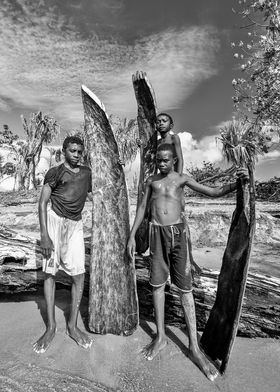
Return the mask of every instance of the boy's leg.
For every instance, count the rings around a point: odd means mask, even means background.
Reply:
[[[33,344],[33,348],[35,352],[39,353],[43,353],[46,351],[54,337],[56,331],[55,312],[55,277],[49,274],[48,274],[44,282],[44,295],[46,303],[47,311],[47,324],[46,331],[38,340],[38,341]]]
[[[192,251],[192,247],[191,236],[189,226],[187,222],[187,220],[185,216],[185,205],[184,198],[183,196],[183,201],[184,203],[182,207],[182,215],[181,213],[182,218],[182,222],[183,222],[186,234],[188,249],[191,265],[191,269],[193,274],[201,274],[202,270],[199,266],[195,261],[193,257]]]
[[[155,312],[156,325],[157,329],[157,334],[155,338],[152,343],[145,347],[143,351],[145,358],[149,360],[153,360],[166,345],[167,343],[167,339],[165,334],[164,317],[165,295],[165,284],[161,286],[153,288],[153,300]]]
[[[209,380],[213,381],[219,374],[217,370],[211,362],[207,358],[204,353],[200,350],[197,339],[196,316],[195,311],[195,307],[194,300],[192,292],[182,292],[181,297],[181,302],[183,307],[187,328],[189,336],[189,347],[192,361],[200,368]]]
[[[72,276],[72,280],[71,297],[72,298],[71,302],[71,306],[70,315],[67,325],[67,333],[76,343],[84,348],[89,348],[94,340],[85,333],[83,332],[77,327],[77,321],[80,304],[83,293],[84,283],[84,273],[75,276]]]

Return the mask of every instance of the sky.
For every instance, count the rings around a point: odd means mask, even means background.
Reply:
[[[175,123],[174,131],[180,135],[186,166],[199,165],[204,161],[216,162],[221,159],[221,153],[216,143],[219,130],[234,114],[232,100],[233,90],[231,81],[239,75],[238,62],[234,58],[230,43],[246,39],[246,32],[240,28],[242,21],[231,9],[238,7],[238,0],[196,0],[140,0],[0,0],[0,22],[1,26],[0,43],[1,52],[0,59],[0,127],[6,124],[20,136],[24,136],[20,118],[21,113],[28,118],[31,113],[39,110],[54,117],[61,126],[62,132],[79,128],[83,122],[83,111],[80,88],[83,83],[104,102],[107,112],[123,117],[135,118],[137,110],[131,79],[133,73],[139,70],[145,71],[155,91],[158,111],[166,111],[173,116]],[[257,179],[264,179],[279,175],[280,150],[276,149],[262,157],[257,166]]]

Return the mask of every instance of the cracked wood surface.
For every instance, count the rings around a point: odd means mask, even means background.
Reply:
[[[7,294],[35,291],[43,284],[44,275],[41,269],[42,257],[36,241],[25,236],[20,236],[15,232],[4,226],[0,226],[0,293]],[[280,338],[280,279],[249,272],[242,306],[237,335],[247,337]],[[202,268],[201,273],[194,276],[194,294],[196,307],[198,330],[203,330],[216,297],[219,272]],[[136,257],[137,286],[139,305],[140,318],[154,321],[154,313],[152,299],[152,292],[149,282],[149,257]],[[179,291],[173,286],[169,286],[166,293],[166,324],[183,327],[185,322],[180,300]],[[90,281],[89,274],[91,260],[91,240],[86,238],[86,263],[85,286],[84,294],[88,297]],[[59,270],[56,279],[58,284],[69,288],[71,284],[71,278]]]
[[[85,131],[86,141],[89,152],[92,175],[92,184],[93,192],[99,190],[99,193],[93,194],[92,207],[92,228],[89,297],[89,329],[95,333],[130,334],[134,331],[138,324],[138,302],[136,290],[136,278],[134,265],[127,256],[126,247],[130,229],[129,224],[129,210],[127,190],[123,169],[119,162],[119,151],[103,105],[92,92],[83,86],[82,95],[85,117]]]
[[[219,275],[217,293],[214,305],[212,309],[203,334],[201,340],[202,347],[208,356],[213,360],[217,360],[220,365],[221,372],[224,373],[226,369],[234,342],[237,333],[243,298],[245,290],[255,226],[255,197],[253,171],[249,167],[250,183],[243,183],[239,180],[237,181],[236,208],[233,214],[227,245],[224,253],[221,270]]]
[[[156,172],[156,164],[155,160],[157,145],[157,134],[155,129],[156,121],[156,104],[154,92],[145,72],[137,72],[132,77],[133,84],[138,110],[137,120],[138,124],[140,144],[140,169],[138,187],[137,208],[141,202],[144,193],[145,183],[148,178]],[[149,208],[147,208],[146,214],[135,236],[136,242],[136,251],[140,254],[144,253],[148,249],[149,215]]]

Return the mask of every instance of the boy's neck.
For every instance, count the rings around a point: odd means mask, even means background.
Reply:
[[[174,168],[173,168],[167,173],[160,173],[161,177],[164,178],[168,177],[168,176],[172,175],[173,172],[174,174]]]
[[[163,140],[167,138],[169,135],[170,137],[170,131],[169,131],[165,133],[160,133],[161,139]]]
[[[65,167],[69,169],[69,170],[74,172],[78,172],[80,169],[79,165],[74,166],[69,163],[70,162],[65,161],[64,163]]]

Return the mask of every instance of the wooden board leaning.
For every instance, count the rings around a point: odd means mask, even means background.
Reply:
[[[203,334],[200,342],[206,354],[213,360],[219,364],[221,373],[225,372],[237,332],[239,320],[241,314],[242,302],[244,295],[247,277],[251,250],[255,226],[255,198],[253,170],[249,169],[250,179],[250,183],[243,184],[239,179],[237,183],[237,200],[236,209],[233,215],[227,245],[223,257],[222,265],[218,281],[217,295]]]
[[[138,114],[137,118],[139,133],[139,138],[141,143],[140,148],[140,169],[138,187],[137,208],[141,202],[144,191],[145,183],[148,177],[156,173],[156,163],[155,159],[157,147],[157,134],[155,129],[156,121],[156,103],[154,93],[151,85],[147,78],[146,73],[142,72],[136,72],[136,74],[132,76],[133,85],[138,108]],[[149,217],[149,209],[147,209],[145,218],[137,231],[135,238],[136,240],[136,250],[139,254],[143,253],[148,249]]]
[[[93,195],[92,208],[92,232],[89,295],[89,328],[92,332],[103,334],[108,333],[129,335],[135,330],[138,324],[138,302],[136,290],[136,276],[134,263],[130,262],[126,252],[126,245],[130,230],[129,223],[129,210],[127,189],[123,169],[118,161],[119,154],[117,145],[103,105],[97,97],[86,87],[82,85],[82,95],[85,117],[85,138],[89,152],[90,164],[92,171],[92,181],[93,191],[100,189],[100,193]]]

